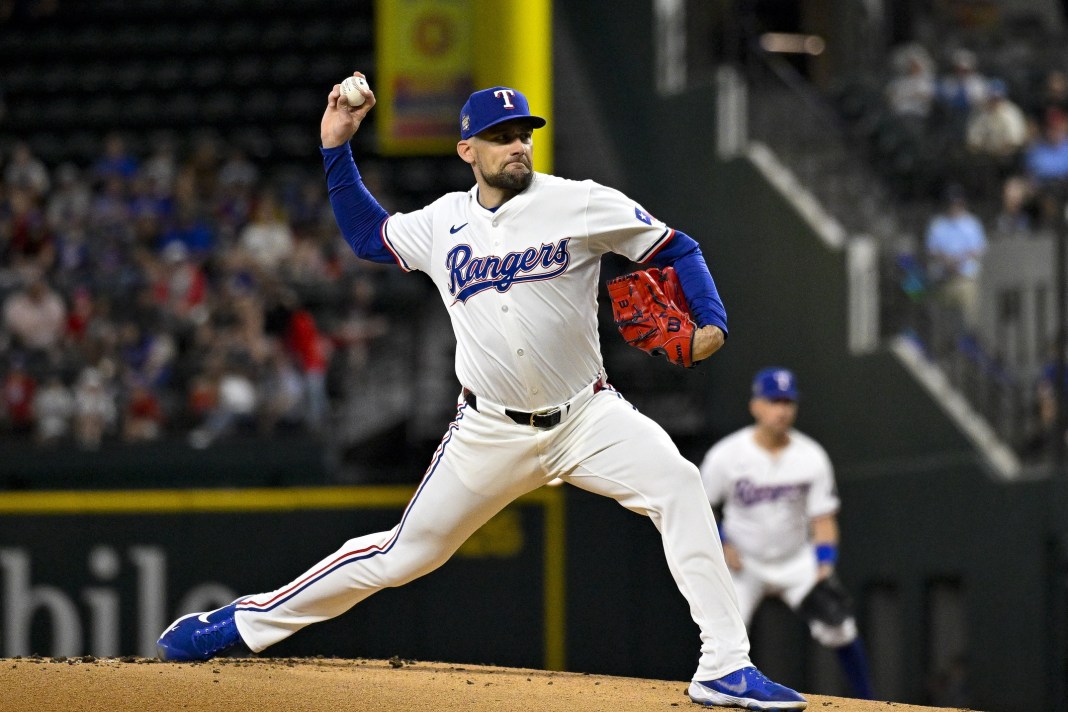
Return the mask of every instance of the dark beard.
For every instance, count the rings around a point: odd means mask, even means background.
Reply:
[[[513,173],[503,169],[496,174],[483,176],[486,183],[491,187],[507,191],[518,193],[524,191],[531,184],[534,175],[533,171],[529,170],[524,173]]]

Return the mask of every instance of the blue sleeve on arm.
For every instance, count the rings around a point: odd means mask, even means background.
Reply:
[[[674,237],[658,252],[654,254],[650,261],[658,267],[674,266],[692,315],[698,326],[716,325],[722,329],[725,336],[728,332],[726,312],[713,279],[705,262],[698,243],[691,237],[680,231],[676,231]]]
[[[378,263],[396,263],[394,256],[386,247],[381,237],[383,225],[389,216],[387,212],[366,189],[355,165],[349,144],[322,150],[330,200],[337,223],[345,239],[357,256]]]

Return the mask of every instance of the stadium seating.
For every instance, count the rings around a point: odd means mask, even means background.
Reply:
[[[9,20],[0,36],[0,62],[5,68],[0,84],[8,109],[0,136],[0,153],[18,140],[29,140],[40,156],[51,163],[66,157],[82,163],[91,157],[80,141],[48,146],[46,139],[90,130],[98,142],[108,130],[122,130],[133,143],[144,143],[149,134],[161,130],[188,131],[207,126],[223,131],[238,127],[258,131],[267,140],[254,142],[258,161],[291,158],[295,149],[292,130],[277,130],[280,121],[315,126],[321,107],[323,90],[355,68],[372,72],[371,2],[236,0],[148,0],[136,4],[107,0],[93,3],[60,3],[60,11],[42,18]]]

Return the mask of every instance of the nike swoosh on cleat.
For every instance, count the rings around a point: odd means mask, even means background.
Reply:
[[[742,677],[737,683],[729,684],[723,681],[718,681],[718,685],[724,689],[735,693],[742,694],[747,690],[748,686],[744,677]]]
[[[206,612],[198,615],[197,619],[206,624],[210,624],[210,620],[208,618],[211,612]]]
[[[453,226],[449,229],[451,234],[455,234],[464,228],[468,223],[466,222],[458,226]]]

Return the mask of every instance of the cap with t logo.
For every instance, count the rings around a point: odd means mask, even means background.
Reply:
[[[460,119],[460,133],[462,139],[467,139],[491,127],[503,122],[519,118],[527,118],[534,129],[546,126],[546,119],[530,114],[528,101],[523,94],[514,89],[499,86],[477,91],[471,95],[461,110]]]

